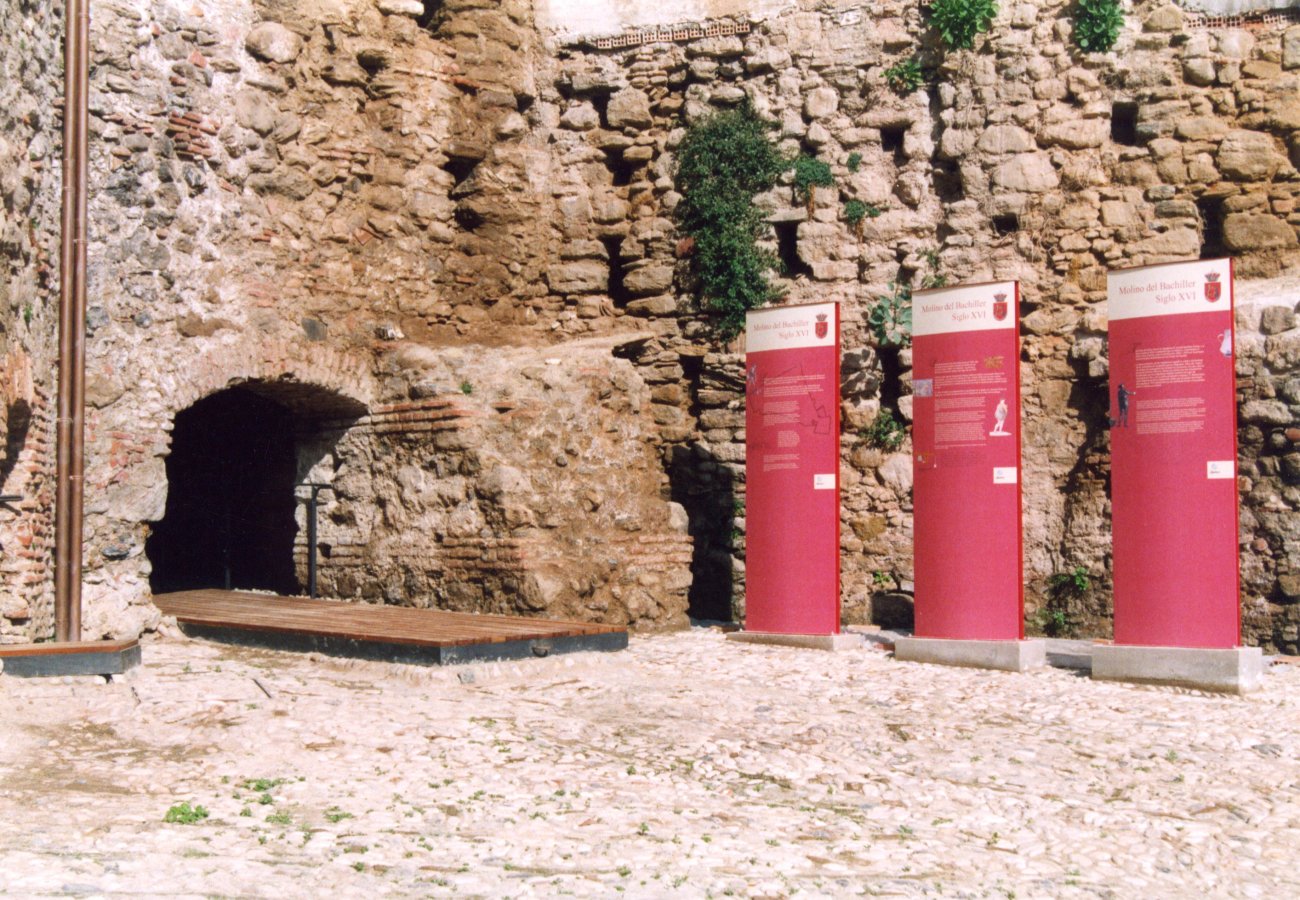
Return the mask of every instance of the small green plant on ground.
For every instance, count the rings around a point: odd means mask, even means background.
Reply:
[[[719,336],[730,340],[742,330],[746,312],[778,297],[767,276],[776,265],[776,256],[759,248],[757,241],[769,231],[762,212],[754,203],[755,195],[772,189],[789,165],[771,138],[775,125],[761,118],[747,102],[733,109],[719,112],[690,126],[677,152],[676,185],[683,198],[675,211],[682,231],[694,242],[690,262],[705,306],[716,314]]]
[[[912,319],[911,292],[907,286],[894,283],[889,284],[890,293],[878,297],[868,314],[868,324],[875,336],[879,345],[883,347],[907,347],[911,341]]]
[[[805,154],[798,157],[794,163],[794,189],[796,198],[805,204],[810,217],[813,213],[815,198],[815,188],[819,186],[831,187],[834,183],[830,164]]]
[[[895,418],[893,412],[887,408],[882,408],[873,421],[861,434],[870,446],[892,452],[897,450],[902,444],[906,436],[906,426],[899,420]],[[881,582],[875,578],[877,573],[873,573],[873,581]],[[883,572],[878,574],[884,576]]]
[[[464,395],[469,395],[473,393],[474,387],[472,383],[468,381],[461,381],[459,388]]]
[[[930,23],[938,32],[945,46],[951,50],[972,48],[976,35],[987,32],[998,11],[996,0],[933,0],[930,9]]]
[[[258,793],[265,793],[285,783],[284,779],[280,778],[274,779],[259,778],[255,779],[245,779],[241,784],[242,788]]]
[[[862,153],[855,151],[848,155],[846,163],[847,168],[850,173],[857,173],[861,167]]]
[[[909,94],[914,92],[924,83],[924,76],[919,61],[914,57],[899,62],[884,71],[884,75],[886,82],[892,90],[901,95]]]
[[[282,811],[268,814],[265,821],[271,824],[286,826],[292,824],[292,819],[290,813]]]
[[[1118,0],[1076,0],[1075,6],[1073,34],[1075,41],[1083,51],[1098,53],[1107,52],[1114,46],[1123,23],[1123,14]]]
[[[169,808],[164,817],[164,823],[181,824],[188,825],[197,823],[208,818],[209,814],[208,810],[201,805],[193,805],[188,801],[184,801]]]
[[[325,818],[332,823],[337,823],[345,819],[353,818],[353,815],[342,810],[336,806],[332,806],[325,811]]]

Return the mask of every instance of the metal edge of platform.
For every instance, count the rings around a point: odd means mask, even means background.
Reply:
[[[124,646],[97,648],[90,646],[72,651],[51,652],[47,649],[34,650],[31,654],[7,655],[0,659],[0,674],[15,677],[106,676],[123,674],[141,663],[142,653],[139,642],[131,642]]]
[[[232,627],[200,625],[180,621],[180,628],[187,636],[224,643],[293,652],[314,652],[329,656],[427,666],[450,665],[476,662],[518,660],[577,652],[614,652],[628,648],[628,633],[623,631],[450,645],[418,645],[317,634],[274,632]]]

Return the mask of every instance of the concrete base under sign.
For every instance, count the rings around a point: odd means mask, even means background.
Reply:
[[[1260,648],[1243,647],[1223,649],[1181,648],[1126,645],[1098,645],[1092,649],[1092,678],[1098,680],[1181,686],[1210,691],[1244,694],[1259,688],[1264,668],[1263,654]]]
[[[797,647],[807,649],[838,651],[862,648],[864,640],[860,634],[846,633],[827,635],[790,634],[747,631],[738,631],[726,634],[726,640],[749,643]]]
[[[966,640],[902,637],[895,641],[895,659],[900,660],[954,666],[992,669],[1019,672],[1046,666],[1046,643],[1040,640]]]

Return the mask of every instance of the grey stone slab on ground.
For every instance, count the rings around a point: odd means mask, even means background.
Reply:
[[[861,648],[864,642],[861,634],[845,633],[830,635],[787,634],[749,631],[729,632],[725,637],[729,641],[835,651],[847,650]]]
[[[1092,652],[1092,679],[1099,680],[1181,686],[1204,690],[1242,694],[1259,689],[1264,667],[1262,649],[1255,647],[1243,647],[1224,649],[1182,648],[1123,645],[1097,645]]]
[[[895,658],[902,661],[921,662],[963,667],[982,668],[1021,672],[1046,666],[1046,644],[1040,640],[960,640],[908,637],[901,637],[895,643]]]

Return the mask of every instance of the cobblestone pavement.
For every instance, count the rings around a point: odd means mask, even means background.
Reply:
[[[717,631],[633,639],[629,651],[434,670],[227,647],[169,636],[148,643],[143,667],[117,681],[0,679],[0,892],[11,895],[320,896],[748,896],[1283,897],[1300,895],[1300,667],[1276,665],[1259,693],[1245,699],[1094,682],[1062,669],[1019,675],[899,663],[873,647],[838,654],[726,643]],[[209,814],[193,824],[164,822],[169,810],[184,802]]]

